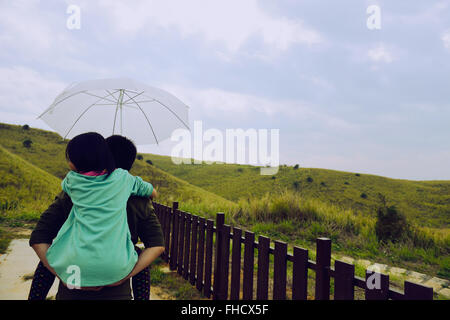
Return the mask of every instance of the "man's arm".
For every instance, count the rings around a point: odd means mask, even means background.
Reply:
[[[70,211],[72,207],[72,203],[70,197],[62,191],[60,194],[56,196],[54,201],[44,212],[41,216],[34,229],[30,237],[29,243],[31,247],[32,245],[40,243],[44,243],[51,244],[53,240],[66,220],[69,215]]]
[[[142,242],[146,248],[157,247],[164,247],[165,245],[163,233],[158,217],[156,215],[151,201],[146,200],[137,198],[136,201],[137,205],[133,209],[136,215],[137,235]]]
[[[32,247],[45,267],[52,273],[56,276],[58,277],[58,276],[54,270],[49,264],[46,257],[46,254],[50,245],[51,244],[43,243],[40,243],[32,245]]]

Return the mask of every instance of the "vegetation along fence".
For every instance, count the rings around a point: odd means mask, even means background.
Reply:
[[[165,251],[162,257],[169,265],[171,270],[175,270],[207,297],[220,300],[265,300],[269,299],[280,300],[290,299],[295,300],[306,300],[308,296],[308,271],[313,270],[316,276],[309,279],[314,283],[314,298],[320,300],[328,300],[333,288],[335,300],[355,300],[355,288],[361,288],[364,292],[363,297],[367,300],[433,300],[433,289],[407,281],[404,282],[404,293],[389,287],[389,275],[380,274],[367,270],[365,279],[355,275],[355,265],[336,260],[333,268],[331,264],[331,240],[327,238],[317,238],[316,261],[308,260],[308,250],[294,246],[291,254],[286,243],[281,241],[274,241],[274,247],[270,246],[271,239],[261,235],[256,242],[254,233],[224,224],[225,218],[224,213],[217,213],[215,224],[213,220],[198,216],[179,210],[177,201],[170,207],[154,202],[155,211],[160,221],[165,239]],[[374,289],[369,279],[378,276],[378,284]]]

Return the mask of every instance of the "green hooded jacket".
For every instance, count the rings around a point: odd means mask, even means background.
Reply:
[[[95,176],[87,176],[72,171],[68,173],[62,183],[63,190],[72,200],[73,206],[67,219],[62,226],[47,253],[47,258],[49,263],[64,283],[83,287],[108,285],[123,279],[131,272],[138,258],[132,243],[128,226],[126,209],[128,198],[132,195],[149,197],[153,190],[153,186],[140,178],[130,175],[127,170],[117,169],[109,175]]]

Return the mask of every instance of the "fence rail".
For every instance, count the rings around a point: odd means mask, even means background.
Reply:
[[[255,233],[226,225],[224,213],[217,213],[215,224],[213,220],[179,210],[177,201],[170,207],[154,202],[155,211],[160,221],[165,239],[165,251],[162,257],[168,263],[171,270],[175,270],[206,297],[218,300],[265,300],[269,299],[278,300],[288,299],[288,291],[292,300],[306,300],[308,296],[308,272],[312,269],[315,273],[315,283],[314,298],[318,300],[330,300],[331,277],[334,281],[334,300],[355,300],[355,287],[363,289],[365,300],[433,300],[433,288],[405,281],[403,293],[391,288],[389,284],[389,276],[367,270],[365,278],[355,276],[355,266],[338,260],[331,267],[331,239],[319,237],[316,241],[316,261],[308,260],[308,250],[295,246],[290,254],[286,243],[278,240],[274,241],[274,247],[270,247],[271,239],[260,235],[255,242]],[[288,283],[288,267],[293,275]],[[255,272],[255,258],[257,263]]]

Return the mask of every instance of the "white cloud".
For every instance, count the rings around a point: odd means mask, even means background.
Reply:
[[[445,32],[444,32],[441,37],[441,39],[445,48],[449,50],[450,50],[450,30],[449,30]]]
[[[140,32],[153,33],[159,28],[169,29],[174,28],[185,37],[196,35],[200,35],[209,43],[221,43],[230,53],[236,53],[250,37],[260,36],[265,46],[281,51],[287,50],[291,46],[295,44],[313,45],[319,43],[323,40],[319,32],[305,25],[303,21],[284,18],[274,18],[260,8],[257,0],[248,0],[244,1],[234,0],[227,1],[217,0],[204,1],[200,0],[182,1],[146,1],[142,0],[134,2],[132,7],[128,2],[120,2],[100,1],[102,11],[108,13],[115,28],[126,36],[132,36]]]
[[[367,54],[368,58],[374,62],[380,62],[391,63],[394,59],[394,58],[390,50],[387,49],[385,45],[381,44],[376,45],[378,46],[372,48],[368,50]]]
[[[0,111],[2,122],[17,123],[17,121],[24,122],[42,127],[41,121],[36,121],[36,117],[40,115],[53,101],[56,96],[68,85],[49,75],[44,75],[32,69],[21,66],[14,66],[12,67],[0,67]]]

